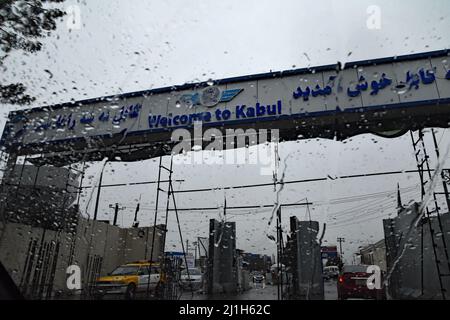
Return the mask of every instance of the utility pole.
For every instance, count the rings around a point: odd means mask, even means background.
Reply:
[[[283,267],[282,263],[283,257],[283,242],[281,224],[281,207],[279,207],[277,211],[277,227],[276,225],[277,233],[277,273],[278,271],[277,278],[277,283],[278,281],[277,290],[277,299],[279,300],[283,300]]]
[[[190,258],[190,252],[191,248],[190,247],[189,240],[186,239],[186,247],[185,254],[186,258],[188,255]],[[187,258],[185,259],[186,269],[189,269],[188,262]],[[195,265],[195,259],[194,261],[194,267]]]
[[[134,218],[133,224],[133,228],[137,228],[139,225],[138,219],[138,215],[140,207],[140,203],[139,201],[136,207]]]
[[[97,220],[99,205],[100,198],[101,188],[103,177],[103,173],[105,168],[108,161],[105,161],[104,166],[102,167],[99,179],[98,187],[97,192],[95,207],[94,211],[94,215],[93,219],[94,221]]]
[[[125,207],[119,207],[119,204],[117,203],[116,202],[114,207],[111,203],[109,206],[110,208],[114,208],[115,209],[113,223],[114,226],[117,226],[117,222],[118,214],[119,210],[123,210],[127,208]]]
[[[343,258],[342,243],[345,242],[345,238],[341,237],[338,237],[337,240],[338,244],[339,242],[340,251],[341,261]]]
[[[197,256],[198,242],[196,241],[193,242],[194,248],[194,267],[198,266],[197,265]]]

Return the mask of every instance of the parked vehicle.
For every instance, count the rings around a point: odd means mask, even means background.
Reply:
[[[98,298],[102,298],[104,295],[115,294],[124,295],[126,299],[134,299],[138,292],[145,292],[148,290],[155,294],[161,284],[164,280],[164,277],[159,266],[159,264],[146,261],[136,261],[118,267],[106,276],[101,277],[97,279],[95,289],[95,294]]]
[[[202,287],[203,281],[203,275],[199,269],[195,268],[190,268],[188,274],[188,270],[184,269],[181,273],[180,279],[183,289],[188,290],[198,290]]]
[[[334,279],[338,278],[339,274],[339,268],[336,266],[325,266],[323,270],[323,275],[324,279]]]
[[[337,283],[338,295],[338,299],[341,300],[352,298],[376,299],[378,300],[385,299],[385,292],[383,288],[379,289],[369,289],[367,284],[367,280],[371,274],[367,273],[367,265],[344,265],[342,271],[339,275]],[[382,278],[381,281],[382,284]]]
[[[254,273],[252,278],[254,283],[260,283],[264,282],[265,278],[266,277],[262,274],[258,272],[256,273]]]

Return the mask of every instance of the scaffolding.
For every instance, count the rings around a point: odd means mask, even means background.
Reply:
[[[425,215],[420,224],[421,232],[421,284],[422,296],[424,293],[424,263],[423,258],[424,252],[424,235],[423,228],[426,223],[429,229],[432,244],[435,263],[442,299],[445,300],[448,298],[446,290],[443,283],[443,277],[450,277],[450,263],[445,234],[442,223],[440,209],[437,196],[444,193],[448,211],[450,211],[450,205],[448,189],[446,181],[445,173],[441,171],[441,176],[444,192],[433,192],[431,204],[427,205],[425,209]],[[433,175],[430,166],[429,156],[426,149],[423,130],[420,128],[416,134],[410,131],[411,138],[420,179],[421,189],[421,196],[422,202],[426,194],[427,186],[431,183]],[[440,260],[438,253],[437,234],[440,237],[444,251],[445,261]],[[434,129],[431,129],[437,160],[440,160],[439,149]],[[438,230],[434,230],[431,221],[431,216],[436,217],[438,224]],[[448,272],[444,272],[445,264]]]
[[[173,174],[173,157],[170,158],[170,166],[168,167],[163,165],[162,162],[163,157],[160,157],[158,168],[158,174],[156,198],[155,204],[154,225],[156,229],[160,197],[160,193],[165,193],[166,195],[165,225],[165,230],[161,230],[165,233],[163,247],[165,252],[166,241],[168,228],[168,221],[170,209],[170,204],[172,201],[173,209],[175,213],[183,256],[189,283],[190,281],[190,277],[186,254],[178,211],[172,182]],[[179,261],[164,257],[164,263],[165,271],[167,274],[166,282],[163,289],[159,294],[162,298],[170,300],[181,298],[181,286],[179,272],[181,266]],[[161,178],[162,172],[168,173],[167,184],[167,190],[162,189],[161,184]],[[154,256],[153,247],[155,246],[152,245],[149,260],[153,261]],[[149,298],[149,293],[150,277],[147,286],[146,294]],[[155,242],[155,232],[152,233],[152,244]],[[191,284],[190,289],[192,296],[193,294],[193,288]]]

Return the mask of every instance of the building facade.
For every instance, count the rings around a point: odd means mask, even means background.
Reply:
[[[386,260],[386,248],[385,241],[386,240],[382,239],[373,244],[370,244],[360,249],[360,259],[361,264],[372,265],[378,265],[382,271],[387,271]]]

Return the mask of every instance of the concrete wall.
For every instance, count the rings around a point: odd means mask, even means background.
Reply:
[[[225,222],[223,223],[211,218],[210,223],[209,256],[208,265],[208,294],[225,293],[236,293],[238,288],[237,264],[236,247],[236,226],[234,222]]]
[[[69,186],[75,186],[74,190],[76,190],[78,176],[75,172],[63,167],[44,166],[38,167],[31,165],[26,165],[16,164],[14,168],[4,180],[4,181],[13,186],[19,184],[21,187],[26,186],[47,187],[51,186],[52,188],[62,190],[66,188],[66,184],[69,183]]]
[[[5,219],[12,222],[31,225],[37,227],[56,230],[63,229],[68,231],[74,217],[78,214],[77,210],[68,210],[75,201],[77,196],[78,176],[74,171],[64,168],[45,166],[38,167],[31,165],[12,164],[10,169],[2,180],[0,190],[5,198],[3,212]]]
[[[98,275],[104,275],[120,265],[131,261],[149,259],[152,245],[152,227],[148,227],[124,229],[97,221],[91,221],[81,218],[74,234],[49,230],[16,223],[7,223],[0,245],[0,259],[26,297],[42,299],[57,297],[62,297],[70,293],[66,287],[66,270],[69,265],[75,264],[81,267],[82,277],[83,294],[87,294],[89,287]],[[155,235],[155,246],[153,260],[158,262],[163,253],[164,231],[157,231]],[[148,233],[148,245],[145,245]],[[164,230],[164,226],[157,227]]]
[[[321,300],[324,298],[324,286],[322,276],[322,264],[320,248],[317,237],[319,230],[319,223],[316,221],[299,221],[297,235],[297,244],[299,253],[298,258],[298,270],[297,270],[299,282],[300,295],[304,296],[308,299]]]
[[[423,224],[420,224],[416,227],[412,226],[413,220],[417,217],[419,204],[416,203],[399,213],[397,218],[383,220],[386,245],[387,270],[389,271],[396,261],[398,262],[392,273],[389,283],[389,291],[392,297],[398,299],[442,299],[441,293],[433,248],[429,222],[426,219]],[[444,251],[442,237],[444,233],[448,251],[450,248],[450,213],[441,214],[441,219],[443,227],[443,233],[439,233],[439,225],[436,217],[431,217],[431,228],[436,232],[434,236],[440,268],[440,272],[446,274],[450,273]],[[450,298],[450,277],[442,277],[443,286],[447,291],[447,299]],[[401,248],[406,248],[403,253]]]

